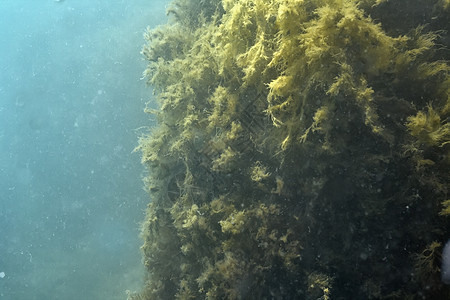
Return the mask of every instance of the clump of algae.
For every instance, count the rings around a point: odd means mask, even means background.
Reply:
[[[411,135],[417,138],[418,142],[428,145],[432,146],[436,146],[443,147],[450,142],[450,123],[441,120],[441,115],[436,112],[431,105],[427,107],[426,112],[420,110],[416,115],[408,117],[408,121],[406,125],[410,131]]]
[[[448,202],[450,155],[449,119],[450,115],[450,89],[447,19],[438,7],[447,7],[446,1],[434,0],[425,5],[418,1],[407,2],[408,14],[425,16],[404,21],[397,8],[399,1],[385,0],[210,0],[204,1],[176,0],[167,12],[174,17],[170,24],[146,32],[148,42],[142,51],[149,64],[145,75],[154,90],[160,106],[158,110],[147,110],[156,116],[159,125],[141,139],[138,148],[149,171],[145,180],[151,199],[142,227],[144,262],[148,272],[146,285],[140,293],[130,294],[129,299],[363,299],[431,297],[443,299],[450,296],[449,289],[435,280],[421,280],[431,267],[436,278],[435,262],[450,225]]]

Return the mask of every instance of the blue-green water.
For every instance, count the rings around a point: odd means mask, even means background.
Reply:
[[[142,190],[140,156],[131,152],[137,144],[138,128],[150,122],[142,110],[152,94],[141,78],[145,65],[139,53],[143,42],[143,33],[147,25],[155,26],[166,22],[165,9],[166,1],[132,0],[67,0],[63,1],[45,0],[22,1],[2,0],[0,4],[0,262],[0,299],[126,299],[126,290],[138,290],[143,283],[144,271],[139,250],[139,222],[143,220],[145,206],[148,201],[146,193]]]

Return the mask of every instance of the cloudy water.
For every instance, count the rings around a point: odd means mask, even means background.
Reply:
[[[149,123],[143,109],[151,94],[141,77],[146,65],[140,54],[145,27],[166,23],[165,9],[167,1],[125,0],[106,1],[2,0],[0,4],[0,273],[0,299],[126,299],[126,290],[138,290],[143,283],[144,269],[141,262],[139,228],[148,199],[141,180],[143,170],[139,155],[132,152],[137,143],[138,127]]]

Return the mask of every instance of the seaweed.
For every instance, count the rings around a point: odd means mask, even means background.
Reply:
[[[445,298],[450,296],[450,289],[438,281],[440,246],[450,228],[448,196],[450,177],[450,83],[447,46],[446,15],[435,7],[448,8],[447,1],[435,0],[423,5],[414,0],[406,10],[413,16],[422,14],[425,19],[413,18],[403,24],[396,1],[383,0],[237,0],[209,1],[176,0],[167,13],[173,16],[169,24],[146,32],[147,43],[142,52],[149,64],[144,74],[154,91],[159,107],[148,111],[156,116],[158,126],[140,139],[137,150],[142,152],[142,161],[148,168],[145,184],[151,198],[142,227],[144,261],[148,274],[143,291],[128,295],[130,299],[388,299]]]

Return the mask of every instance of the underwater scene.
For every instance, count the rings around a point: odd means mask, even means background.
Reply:
[[[152,92],[141,78],[146,64],[140,53],[144,41],[143,34],[146,27],[167,23],[166,1],[130,0],[63,0],[0,0],[0,265],[0,299],[11,300],[90,299],[127,299],[127,290],[139,290],[144,284],[145,273],[140,248],[142,241],[139,234],[149,196],[143,189],[142,179],[144,170],[138,153],[133,153],[144,126],[153,126],[143,110]]]
[[[450,0],[85,0],[4,0],[0,2],[0,162],[0,299],[307,299],[450,299]]]
[[[142,227],[144,264],[147,272],[143,289],[128,295],[131,299],[450,299],[450,166],[450,0],[174,0],[167,8],[168,24],[147,29],[142,53],[148,64],[144,75],[158,102],[157,108],[150,101],[146,110],[157,124],[141,136],[138,148],[148,171],[144,181],[151,198]]]

